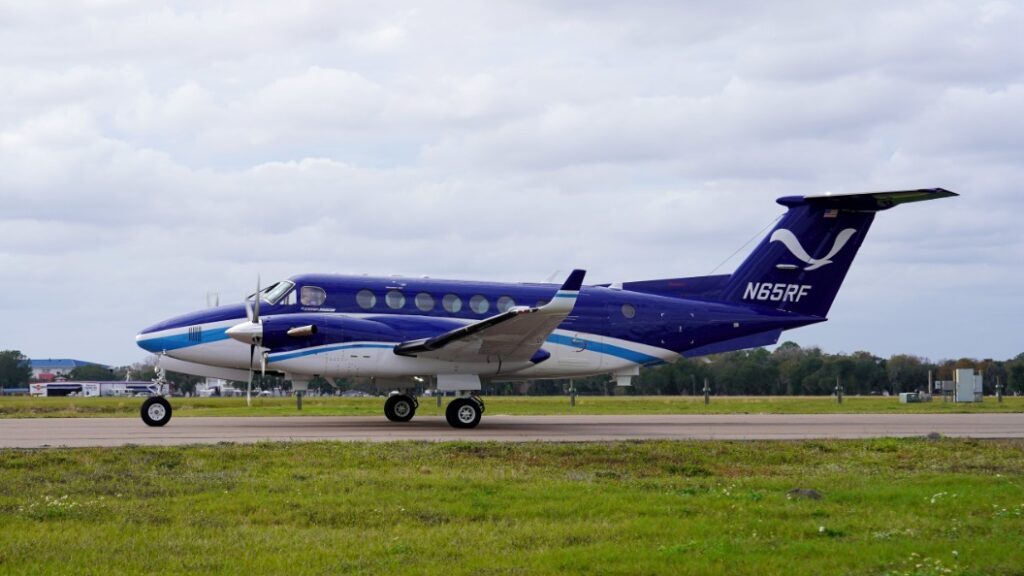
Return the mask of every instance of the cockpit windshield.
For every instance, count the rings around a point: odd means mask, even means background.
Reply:
[[[261,300],[270,304],[287,303],[287,300],[282,301],[286,296],[289,296],[295,286],[293,282],[285,280],[273,284],[264,289],[260,292]],[[252,300],[254,295],[250,295],[247,300]],[[294,298],[289,298],[288,300],[294,300]]]

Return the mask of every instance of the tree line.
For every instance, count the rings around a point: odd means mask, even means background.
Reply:
[[[885,358],[866,352],[829,354],[816,347],[802,347],[793,342],[785,342],[773,351],[760,348],[689,359],[685,358],[674,363],[644,369],[625,394],[648,395],[702,395],[705,379],[713,395],[829,395],[834,393],[838,380],[842,385],[845,394],[862,395],[896,394],[927,389],[929,370],[935,381],[953,380],[953,371],[962,368],[974,369],[984,375],[985,394],[993,394],[997,383],[1003,385],[1006,393],[1024,394],[1024,353],[1005,361],[967,358],[934,361],[913,355],[899,354]],[[615,384],[607,375],[572,380],[537,382],[527,385],[497,385],[496,393],[556,394],[565,392],[572,385],[580,394],[615,394]]]
[[[772,351],[760,348],[690,359],[645,369],[625,393],[643,395],[701,395],[706,379],[714,395],[828,395],[834,393],[838,377],[846,394],[858,395],[889,394],[927,389],[929,370],[935,380],[952,380],[954,369],[969,368],[984,374],[985,394],[994,393],[996,383],[1002,384],[1007,393],[1024,394],[1024,352],[1009,360],[963,358],[935,362],[918,356],[899,354],[884,358],[865,352],[829,354],[816,347],[802,347],[793,342],[785,342]],[[495,394],[520,394],[541,395],[566,393],[571,385],[581,394],[615,394],[615,383],[606,374],[581,379],[487,384],[484,391]],[[95,365],[75,367],[68,376],[72,380],[101,381],[132,379],[150,380],[156,377],[155,357],[133,365],[111,368]],[[31,380],[31,367],[28,358],[16,350],[0,351],[0,388],[26,388]],[[364,379],[317,379],[312,382],[310,388],[326,392],[354,389],[373,390]],[[166,374],[174,390],[192,393],[202,378],[171,372]],[[257,371],[254,380],[254,389],[290,388],[290,382],[269,373],[263,378]]]

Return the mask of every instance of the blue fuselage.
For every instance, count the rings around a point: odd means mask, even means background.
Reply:
[[[392,349],[400,343],[430,337],[493,316],[513,306],[535,306],[550,300],[559,287],[553,284],[525,284],[333,275],[298,275],[280,284],[274,302],[262,301],[262,313],[269,328],[264,345],[269,352],[269,368],[285,372],[319,374],[395,375],[430,373],[445,369],[394,356]],[[825,320],[754,305],[725,303],[600,286],[582,287],[572,313],[548,336],[542,348],[553,358],[516,371],[516,377],[556,377],[618,371],[672,361],[682,355],[698,355],[774,342],[780,331]],[[140,332],[137,343],[148,351],[192,362],[243,369],[249,362],[249,347],[226,338],[226,330],[247,317],[243,305],[230,305],[199,311],[160,322]],[[317,333],[303,339],[284,336],[288,329],[306,324],[321,326]],[[343,369],[318,357],[352,352]]]

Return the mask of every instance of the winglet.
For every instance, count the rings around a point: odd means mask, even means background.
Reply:
[[[586,272],[585,270],[578,269],[574,269],[568,278],[563,284],[559,291],[560,292],[567,291],[578,292],[582,285]]]
[[[561,287],[555,294],[550,302],[538,309],[547,314],[551,313],[556,314],[568,314],[572,310],[579,295],[586,272],[585,270],[575,269]]]

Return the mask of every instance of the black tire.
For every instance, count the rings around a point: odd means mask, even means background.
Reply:
[[[408,422],[414,417],[417,406],[415,399],[409,395],[403,394],[397,394],[389,396],[385,403],[384,412],[387,419],[393,422]]]
[[[480,409],[482,415],[486,410],[485,404],[483,398],[477,395],[470,395],[470,399],[474,401],[478,404]]]
[[[163,426],[169,422],[172,416],[172,411],[171,406],[167,399],[161,396],[154,396],[145,400],[140,411],[141,417],[145,424],[152,427],[159,427]]]
[[[482,414],[482,410],[480,404],[473,400],[466,398],[457,398],[450,403],[446,409],[446,418],[449,424],[455,428],[467,429],[474,428],[479,424]]]

